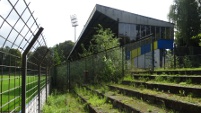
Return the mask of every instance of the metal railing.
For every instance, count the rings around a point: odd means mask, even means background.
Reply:
[[[45,97],[46,99],[49,91],[49,82],[47,58],[46,57],[48,54],[48,50],[44,36],[42,33],[43,29],[37,22],[36,17],[35,19],[33,13],[29,7],[30,3],[28,3],[24,0],[0,0],[0,113],[7,112],[13,113],[16,112],[23,112],[21,113],[30,112],[40,112],[41,107],[44,102],[43,90],[45,91]],[[34,105],[38,107],[34,110],[28,105],[33,105],[29,103],[34,101],[35,97],[37,101]]]

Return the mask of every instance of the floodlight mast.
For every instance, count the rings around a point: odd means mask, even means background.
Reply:
[[[72,25],[73,28],[74,26],[74,42],[76,42],[76,26],[78,26],[77,16],[75,14],[70,16]]]

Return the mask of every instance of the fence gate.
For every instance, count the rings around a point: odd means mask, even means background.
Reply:
[[[30,3],[28,3],[24,0],[0,0],[0,112],[5,113],[9,112],[10,113],[22,112],[23,113],[27,112],[32,113],[36,113],[40,112],[41,108],[45,101],[47,97],[49,90],[49,82],[47,58],[46,57],[48,54],[48,49],[46,45],[46,42],[42,33],[43,29],[37,22],[37,19],[33,17],[34,12],[31,11],[29,7]]]

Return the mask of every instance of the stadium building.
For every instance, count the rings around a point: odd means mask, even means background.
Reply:
[[[110,28],[113,32],[120,40],[121,46],[126,48],[125,49],[125,58],[128,65],[129,63],[129,67],[144,68],[150,68],[150,67],[154,62],[154,67],[162,67],[164,64],[164,59],[165,49],[173,49],[174,35],[174,24],[164,21],[132,13],[121,10],[108,7],[100,5],[97,4],[93,10],[88,20],[85,25],[83,30],[80,35],[74,47],[69,56],[69,59],[73,60],[78,59],[79,55],[78,55],[82,50],[81,46],[82,42],[85,46],[89,45],[89,43],[93,35],[96,33],[94,28],[99,24],[100,24],[105,28]]]

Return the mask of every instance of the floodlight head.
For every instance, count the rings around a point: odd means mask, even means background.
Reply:
[[[78,26],[77,16],[75,14],[70,16],[72,25],[72,27],[74,27]]]

